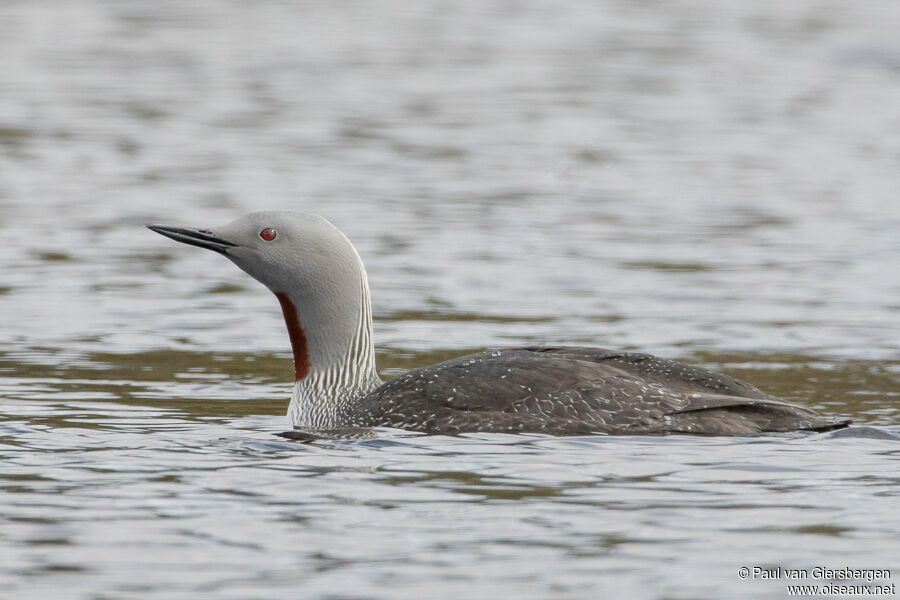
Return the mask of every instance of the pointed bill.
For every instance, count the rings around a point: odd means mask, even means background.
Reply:
[[[218,237],[211,232],[205,230],[157,225],[147,224],[147,228],[160,234],[179,242],[204,248],[209,249],[222,254],[226,254],[227,249],[238,245]]]

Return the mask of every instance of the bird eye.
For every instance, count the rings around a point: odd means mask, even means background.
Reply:
[[[263,240],[267,241],[271,241],[275,239],[277,234],[274,228],[266,228],[260,231],[259,235]]]

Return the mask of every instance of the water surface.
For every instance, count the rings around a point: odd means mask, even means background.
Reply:
[[[587,598],[780,598],[789,582],[739,578],[741,566],[888,568],[898,583],[900,391],[900,45],[900,10],[892,0],[725,3],[655,2],[302,3],[220,1],[127,3],[98,0],[21,2],[0,5],[0,594],[18,598]],[[148,222],[215,227],[254,209],[294,208],[324,214],[351,237],[367,264],[373,297],[379,369],[384,377],[482,348],[527,344],[585,344],[650,352],[728,372],[781,397],[857,421],[854,429],[826,434],[722,438],[668,437],[421,436],[379,429],[376,438],[299,444],[280,439],[293,370],[277,300],[221,257],[163,239],[142,228]]]

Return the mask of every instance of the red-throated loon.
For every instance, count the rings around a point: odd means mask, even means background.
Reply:
[[[383,384],[376,372],[369,287],[363,262],[347,237],[321,216],[292,212],[257,212],[214,230],[148,225],[150,229],[175,240],[219,252],[271,290],[279,300],[292,343],[296,381],[287,417],[297,429],[312,430],[383,426],[430,433],[497,432],[513,433],[536,432],[558,435],[599,434],[662,434],[679,433],[723,435],[804,430],[823,431],[847,426],[849,420],[826,418],[807,408],[774,397],[729,376],[644,354],[619,352],[589,347],[524,347],[476,353],[411,371]]]

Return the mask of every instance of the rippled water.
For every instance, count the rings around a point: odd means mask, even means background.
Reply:
[[[19,1],[0,5],[0,598],[587,598],[784,597],[788,580],[740,579],[741,566],[889,568],[899,578],[900,302],[900,11],[895,2],[591,2],[367,3]],[[297,444],[280,439],[291,380],[290,354],[276,299],[219,256],[170,242],[142,229],[146,221],[211,227],[260,208],[298,208],[326,215],[349,235],[366,261],[373,293],[379,366],[384,377],[480,348],[535,343],[576,343],[648,351],[726,371],[778,395],[857,422],[850,430],[811,436],[621,438],[482,435],[431,437],[378,429],[376,438]]]

